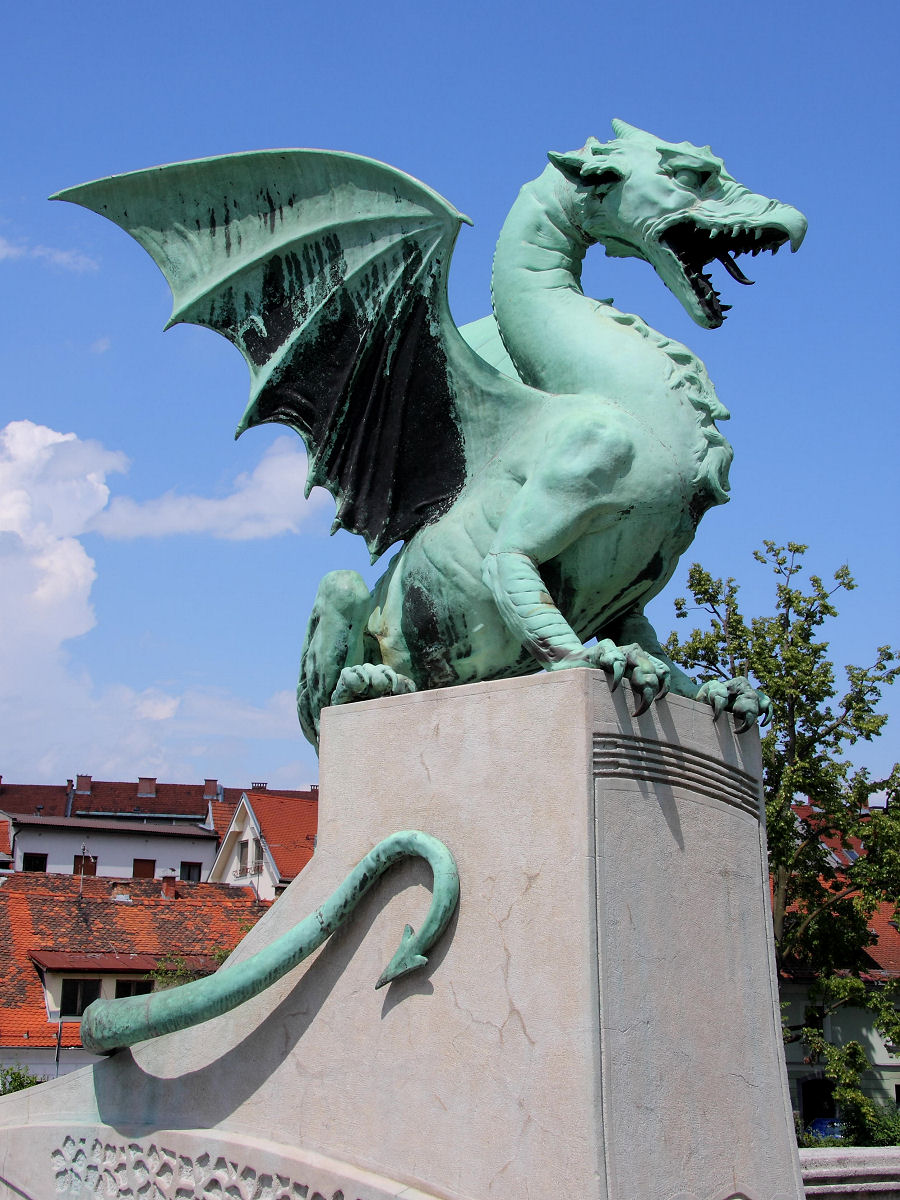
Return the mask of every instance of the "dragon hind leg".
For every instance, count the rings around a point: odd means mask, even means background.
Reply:
[[[372,606],[372,598],[364,579],[356,571],[342,570],[329,573],[320,582],[307,630],[301,657],[297,696],[298,715],[304,735],[314,746],[318,746],[321,709],[330,704],[344,667],[357,665],[364,660],[363,635]]]

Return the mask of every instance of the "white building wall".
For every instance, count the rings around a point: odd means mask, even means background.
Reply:
[[[243,801],[236,811],[230,828],[223,843],[214,870],[210,873],[209,881],[226,883],[232,886],[254,887],[259,900],[275,900],[278,880],[272,866],[271,858],[262,847],[260,831]],[[242,855],[241,846],[242,842],[246,848]],[[260,870],[255,869],[260,862]]]
[[[55,1047],[35,1047],[30,1049],[26,1042],[20,1047],[0,1046],[0,1065],[5,1066],[15,1065],[25,1067],[37,1075],[45,1079],[52,1079],[101,1060],[102,1056],[93,1055],[82,1048],[60,1048],[58,1061]]]
[[[24,853],[47,854],[47,872],[72,875],[75,856],[82,854],[82,843],[86,853],[97,859],[96,875],[117,878],[132,878],[134,858],[154,860],[156,878],[172,870],[178,877],[182,862],[199,862],[201,866],[201,880],[205,881],[216,855],[216,842],[211,838],[174,837],[121,831],[76,830],[28,825],[17,827],[14,864],[16,870],[21,870]]]

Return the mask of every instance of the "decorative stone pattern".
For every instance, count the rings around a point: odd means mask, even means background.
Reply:
[[[207,1154],[191,1157],[160,1145],[135,1141],[124,1143],[105,1142],[95,1138],[67,1136],[51,1156],[57,1193],[64,1196],[88,1195],[146,1200],[203,1200],[226,1197],[230,1200],[345,1200],[344,1191],[338,1190],[327,1196],[283,1175],[270,1173],[240,1164],[224,1157]]]
[[[594,737],[593,766],[595,777],[621,777],[659,784],[682,787],[742,809],[758,819],[760,815],[758,789],[753,777],[737,768],[684,746],[668,745],[658,741],[619,733],[614,736],[599,734]]]

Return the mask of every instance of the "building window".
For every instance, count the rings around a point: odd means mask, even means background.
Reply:
[[[154,985],[153,980],[117,979],[115,983],[115,998],[117,999],[140,995],[146,995],[153,991]]]
[[[180,880],[190,882],[200,882],[201,878],[201,868],[202,864],[199,862],[192,862],[182,861],[180,865]]]
[[[133,867],[132,878],[147,878],[152,879],[155,875],[156,860],[136,858],[133,861]]]
[[[236,874],[242,876],[248,874],[249,843],[245,840],[238,842],[238,868]]]
[[[89,1004],[100,997],[100,979],[63,979],[62,984],[60,1011],[60,1019],[80,1018]]]
[[[29,853],[23,853],[22,871],[47,872],[47,854]]]
[[[260,874],[262,870],[263,859],[261,842],[258,838],[254,838],[253,845],[254,858],[253,861],[253,874]]]
[[[97,860],[96,856],[84,855],[74,855],[73,875],[95,876],[97,872]]]

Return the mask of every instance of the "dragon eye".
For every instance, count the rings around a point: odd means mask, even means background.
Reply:
[[[695,190],[699,190],[709,181],[712,176],[713,172],[699,169],[685,168],[679,168],[673,172],[673,176],[674,180],[683,186]]]

